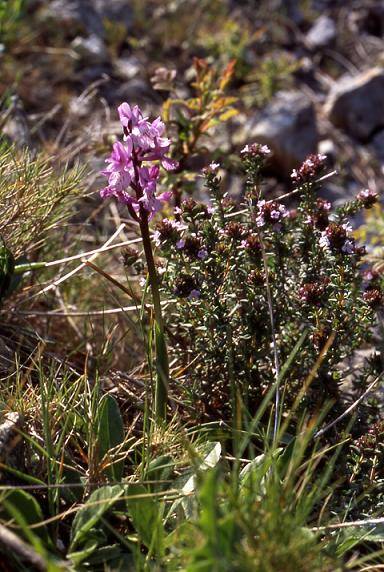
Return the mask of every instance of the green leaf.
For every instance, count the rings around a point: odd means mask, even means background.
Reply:
[[[100,459],[107,458],[111,450],[121,445],[124,441],[124,426],[119,407],[117,401],[110,395],[104,395],[101,402],[98,419],[98,438]],[[111,457],[111,464],[106,467],[105,472],[112,481],[117,482],[121,481],[123,475],[124,465],[124,460],[120,460],[114,463]]]
[[[282,448],[276,448],[273,452],[268,455],[264,453],[254,458],[252,461],[248,462],[240,472],[239,477],[240,494],[246,498],[250,492],[258,491],[261,495],[266,492],[266,478],[274,462],[279,456],[283,450]]]
[[[131,567],[128,567],[124,570],[134,570],[134,563],[133,556],[123,551],[122,547],[118,544],[115,544],[98,548],[97,548],[87,560],[86,564],[92,569],[98,565],[105,566],[108,562],[108,569],[115,571],[120,568],[122,562],[130,563]]]
[[[85,486],[82,480],[81,476],[77,470],[68,465],[63,467],[62,474],[62,484],[66,485],[62,490],[61,494],[66,501],[70,503],[77,503],[81,502],[84,491]],[[83,487],[79,486],[83,484]]]
[[[7,465],[5,465],[1,463],[1,471],[5,471],[30,484],[34,484],[42,486],[44,486],[47,484],[45,482],[37,478],[22,472]]]
[[[169,455],[161,455],[150,462],[147,468],[145,475],[145,481],[154,481],[154,483],[150,485],[150,491],[160,491],[165,489],[169,485],[165,482],[161,482],[168,480],[174,468],[174,463],[173,458]]]
[[[350,551],[360,544],[369,542],[382,543],[384,542],[384,528],[382,524],[369,526],[368,524],[365,526],[352,526],[341,530],[336,549],[337,554],[339,557],[343,556],[346,552]],[[368,518],[367,522],[369,522]]]
[[[12,517],[11,512],[6,508],[9,504],[20,513],[23,515],[25,522],[28,526],[37,524],[43,521],[44,517],[40,505],[34,497],[28,493],[20,489],[14,489],[7,494],[4,505],[5,510],[8,514],[8,517]],[[34,529],[34,534],[40,538],[44,542],[46,546],[52,550],[53,546],[47,530],[46,526],[42,526]]]
[[[57,556],[47,549],[40,535],[36,532],[40,527],[32,530],[31,525],[35,523],[29,521],[36,521],[40,523],[42,519],[42,515],[40,507],[33,497],[22,491],[14,491],[24,493],[17,497],[16,494],[10,502],[9,497],[2,500],[2,507],[18,525],[20,531],[34,551],[43,559],[47,572],[61,572],[63,569],[62,563],[58,560]],[[47,543],[54,547],[49,537]],[[31,511],[28,515],[24,512],[29,510]],[[44,530],[42,534],[44,537]]]
[[[152,497],[147,488],[140,484],[130,484],[128,487],[128,495],[134,498],[127,498],[127,510],[136,531],[144,544],[149,548],[153,548],[157,554],[160,552],[163,538],[163,530],[160,511],[159,510],[160,505],[159,501]],[[139,499],[133,497],[141,495]]]
[[[223,515],[219,505],[220,473],[216,467],[207,471],[204,475],[203,480],[200,486],[199,495],[201,508],[199,522],[198,524],[204,538],[204,543],[199,545],[193,550],[192,559],[186,570],[190,572],[217,570],[230,570],[228,565],[233,555],[233,548],[235,539],[234,512]]]
[[[85,542],[90,531],[97,523],[100,519],[115,503],[124,493],[124,487],[120,485],[106,486],[99,489],[92,493],[85,505],[77,512],[72,525],[71,535],[72,539],[70,547],[70,553],[80,544]]]
[[[208,442],[196,452],[202,458],[193,472],[191,471],[181,477],[174,483],[173,488],[180,489],[185,496],[175,500],[168,512],[167,519],[175,512],[180,504],[187,519],[196,516],[197,508],[197,498],[192,493],[196,492],[197,484],[197,479],[196,475],[203,471],[214,468],[218,463],[221,457],[221,442]]]
[[[10,285],[15,263],[12,253],[6,246],[2,239],[0,239],[0,301],[8,291]]]
[[[83,549],[75,552],[71,552],[68,556],[74,565],[78,566],[80,564],[84,562],[84,560],[88,559],[90,555],[94,553],[94,552],[97,548],[98,544],[96,541],[91,541],[93,542],[88,543]]]

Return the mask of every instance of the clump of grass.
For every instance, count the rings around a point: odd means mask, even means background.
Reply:
[[[70,169],[64,169],[61,173],[56,170],[49,159],[42,155],[33,156],[28,150],[20,150],[3,142],[0,147],[0,178],[1,182],[0,197],[0,224],[2,237],[15,256],[28,253],[38,246],[42,246],[48,231],[54,229],[65,217],[68,213],[68,207],[75,196],[79,195],[82,189],[81,182],[85,171],[77,167]]]
[[[16,570],[38,569],[82,571],[89,568],[96,571],[109,567],[113,570],[202,570],[233,571],[315,570],[321,572],[360,568],[358,550],[365,552],[360,562],[368,565],[380,561],[380,546],[370,528],[363,524],[344,527],[343,523],[349,512],[349,506],[334,514],[328,509],[335,494],[339,500],[343,497],[333,483],[335,468],[346,445],[342,442],[331,447],[321,447],[315,436],[315,425],[303,416],[295,435],[286,432],[286,424],[279,425],[277,442],[271,446],[260,411],[253,419],[250,428],[233,432],[224,425],[186,425],[176,417],[167,427],[160,427],[155,434],[143,433],[139,424],[126,415],[124,399],[113,391],[106,392],[98,378],[75,374],[60,364],[47,369],[37,361],[28,371],[20,371],[8,379],[0,423],[10,408],[23,411],[23,425],[16,430],[23,444],[23,451],[16,464],[3,450],[0,468],[2,473],[0,524],[0,552]],[[261,406],[265,411],[273,396],[271,392]],[[11,539],[1,534],[4,528],[10,531]]]

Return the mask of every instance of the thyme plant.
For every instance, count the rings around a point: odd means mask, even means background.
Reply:
[[[326,158],[320,155],[310,156],[291,176],[296,189],[279,200],[264,200],[261,171],[269,152],[268,147],[256,144],[244,147],[241,154],[245,180],[244,204],[236,205],[221,189],[220,166],[213,162],[205,171],[205,183],[211,198],[210,206],[186,198],[175,212],[178,220],[164,219],[156,226],[155,241],[165,261],[161,284],[164,293],[177,299],[170,320],[177,335],[173,350],[184,363],[186,375],[183,385],[193,404],[199,408],[203,417],[228,418],[234,410],[254,414],[267,390],[284,380],[277,391],[283,396],[286,410],[298,402],[315,414],[328,399],[335,403],[333,413],[341,403],[340,384],[342,380],[341,362],[370,339],[376,311],[383,301],[380,276],[368,281],[360,267],[364,248],[356,243],[348,217],[362,208],[370,208],[377,200],[376,194],[368,190],[361,192],[355,200],[337,209],[319,195],[319,180]],[[360,391],[377,365],[377,360],[372,360],[361,370]],[[287,371],[281,371],[300,338],[301,348]]]

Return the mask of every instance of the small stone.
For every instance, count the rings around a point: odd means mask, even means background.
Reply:
[[[320,196],[324,199],[331,202],[335,207],[340,206],[348,200],[353,200],[356,194],[354,189],[347,185],[343,186],[337,184],[330,181],[326,181],[322,186],[319,192]]]
[[[84,38],[79,36],[74,39],[71,44],[72,49],[85,61],[92,64],[100,64],[106,62],[109,58],[107,50],[103,40],[99,36],[92,34],[88,38]]]
[[[333,19],[325,15],[321,15],[315,22],[309,31],[306,36],[306,40],[307,44],[310,48],[315,50],[327,47],[333,44],[336,38],[337,32],[335,23]]]
[[[373,68],[354,77],[349,76],[338,82],[331,91],[325,106],[325,110],[330,120],[335,126],[344,130],[350,135],[363,142],[368,141],[374,133],[384,127],[384,115],[383,111],[384,91],[384,69],[380,68]]]
[[[237,176],[237,175],[232,174],[228,176],[227,186],[228,190],[228,195],[236,200],[240,201],[243,197],[242,195],[243,189],[243,182],[242,177]]]
[[[68,113],[74,118],[78,119],[83,118],[90,117],[93,110],[94,102],[94,97],[74,97],[69,101],[68,108]]]
[[[344,1],[346,0],[312,0],[310,3],[310,7],[313,11],[318,12],[322,12],[322,11],[337,7],[337,6],[341,7]]]
[[[245,126],[247,141],[265,144],[272,149],[271,162],[285,175],[289,176],[292,170],[302,163],[308,155],[317,152],[317,146],[319,137],[318,133],[314,108],[312,103],[304,94],[297,92],[284,92],[278,93],[262,112],[261,116],[257,116]]]
[[[174,81],[177,74],[176,69],[169,69],[165,67],[158,67],[151,78],[151,82],[155,90],[160,91],[171,91],[174,86]]]
[[[12,344],[8,345],[1,335],[0,338],[0,376],[8,376],[15,371],[15,353],[14,349],[12,349],[11,345]]]
[[[121,79],[126,80],[130,80],[137,76],[140,72],[142,68],[142,64],[136,57],[132,56],[127,58],[120,58],[115,61],[114,66],[116,73]]]

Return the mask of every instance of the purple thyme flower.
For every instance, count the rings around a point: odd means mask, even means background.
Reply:
[[[185,236],[176,243],[176,248],[183,251],[188,257],[193,259],[196,258],[203,260],[208,256],[208,253],[202,244],[201,239],[197,237],[195,233],[191,233],[190,235]]]
[[[383,294],[382,290],[379,288],[373,288],[368,290],[363,293],[363,299],[371,308],[375,310],[382,306],[384,297]]]
[[[371,288],[375,286],[379,283],[380,273],[376,270],[372,268],[368,268],[362,273],[363,279],[363,283],[364,287],[369,288]]]
[[[327,158],[326,155],[318,154],[310,154],[307,158],[298,169],[294,169],[291,174],[292,181],[300,185],[313,181],[316,176],[320,173],[324,165]]]
[[[242,240],[241,244],[241,248],[244,249],[251,258],[259,259],[261,255],[262,251],[261,243],[257,234],[249,234],[246,239]]]
[[[250,144],[245,145],[241,151],[240,150],[241,155],[248,155],[254,157],[265,157],[271,153],[270,149],[267,145],[263,145],[258,143],[256,143],[249,145]]]
[[[203,248],[198,251],[197,256],[200,260],[204,260],[208,257],[208,253],[206,249]]]
[[[153,239],[156,246],[160,247],[167,243],[177,244],[180,240],[180,232],[183,228],[182,224],[178,221],[165,218],[157,224],[155,231],[153,234]]]
[[[299,292],[299,299],[306,304],[311,305],[320,306],[325,293],[326,286],[330,280],[326,278],[316,282],[311,282],[305,283],[300,287]]]
[[[378,200],[378,195],[375,191],[368,189],[364,189],[358,193],[357,198],[361,202],[364,207],[368,209],[372,207]]]
[[[185,246],[185,240],[183,239],[179,239],[176,243],[176,248],[179,250],[183,249]]]
[[[220,168],[220,164],[212,161],[209,165],[203,168],[202,171],[203,175],[208,178],[213,178],[217,177],[219,168]]]
[[[256,219],[256,223],[258,227],[262,227],[266,225],[270,224],[274,230],[279,231],[281,228],[281,223],[283,218],[287,217],[289,213],[285,207],[285,206],[275,201],[270,201],[260,200],[258,203],[258,213]]]
[[[358,253],[357,252],[355,240],[347,234],[352,231],[351,224],[347,223],[341,225],[332,221],[321,234],[319,242],[320,246],[324,248],[350,255]]]
[[[197,289],[192,289],[190,293],[187,298],[190,300],[195,299],[201,298],[200,297],[200,291]]]
[[[341,249],[343,253],[348,254],[353,254],[355,251],[355,241],[352,239],[346,239]]]
[[[138,105],[131,107],[128,103],[124,103],[119,106],[118,111],[124,134],[124,144],[119,141],[114,143],[111,155],[106,161],[109,165],[102,172],[108,179],[108,184],[100,193],[102,198],[114,197],[120,202],[126,204],[133,209],[132,213],[138,215],[141,207],[148,213],[150,218],[161,208],[161,203],[170,200],[172,192],[157,194],[157,185],[160,174],[159,162],[165,170],[171,170],[177,167],[177,163],[167,156],[171,142],[164,136],[165,126],[160,117],[151,122],[143,114]]]

